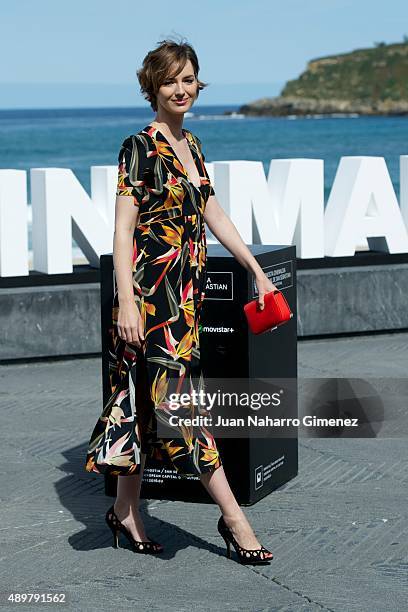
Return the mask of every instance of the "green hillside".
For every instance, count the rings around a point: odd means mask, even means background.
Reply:
[[[408,101],[408,42],[387,45],[381,44],[373,48],[361,49],[343,54],[324,57],[309,61],[306,70],[296,79],[288,81],[280,95],[285,96],[318,99],[336,99],[370,101],[390,100],[397,101]]]
[[[371,48],[355,50],[351,52],[314,59],[308,62],[307,68],[298,78],[288,81],[279,96],[259,99],[243,105],[239,108],[239,112],[248,115],[259,116],[264,115],[277,116],[326,114],[397,115],[408,115],[408,41],[404,36],[404,42],[391,44],[380,43]]]

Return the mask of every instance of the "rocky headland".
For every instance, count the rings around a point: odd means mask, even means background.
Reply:
[[[401,43],[388,44],[378,42],[374,48],[360,49],[347,53],[314,59],[308,62],[306,70],[296,79],[288,81],[278,97],[262,98],[241,106],[237,112],[249,116],[295,116],[318,115],[408,115],[408,39]]]

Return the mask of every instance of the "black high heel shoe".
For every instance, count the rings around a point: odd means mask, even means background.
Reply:
[[[163,552],[163,547],[158,543],[153,540],[147,541],[136,541],[131,534],[118,518],[114,511],[114,504],[108,510],[105,518],[108,525],[112,531],[114,538],[113,548],[119,548],[119,533],[122,532],[132,545],[134,552],[145,554],[157,554]]]
[[[236,540],[228,526],[226,524],[222,515],[219,519],[217,527],[220,534],[224,539],[227,547],[227,557],[231,559],[231,551],[230,544],[232,543],[235,549],[241,564],[249,564],[253,565],[264,564],[269,564],[273,557],[272,553],[263,546],[259,549],[246,549],[240,546]],[[265,557],[264,554],[271,554],[271,557]]]

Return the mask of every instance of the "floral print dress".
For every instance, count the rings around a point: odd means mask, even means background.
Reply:
[[[117,287],[115,282],[109,343],[109,374],[112,393],[95,426],[89,442],[85,469],[89,472],[122,475],[140,473],[141,453],[173,466],[182,477],[215,470],[222,464],[213,435],[205,426],[172,425],[173,436],[160,437],[160,424],[167,427],[173,414],[190,417],[205,413],[205,407],[196,398],[175,410],[169,399],[172,393],[200,392],[205,389],[200,363],[199,322],[205,293],[207,248],[203,214],[208,198],[215,193],[206,170],[200,140],[187,129],[183,130],[200,177],[200,186],[193,184],[164,134],[150,124],[138,133],[125,139],[119,152],[117,195],[130,195],[139,210],[139,220],[134,232],[132,270],[134,299],[142,316],[145,340],[140,348],[119,338],[117,330],[117,320],[119,307]]]

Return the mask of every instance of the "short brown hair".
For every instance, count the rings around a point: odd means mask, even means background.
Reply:
[[[157,100],[156,95],[160,87],[167,79],[175,76],[183,69],[188,60],[191,61],[198,83],[197,98],[199,94],[199,91],[208,85],[198,79],[199,65],[197,56],[192,46],[186,42],[177,42],[170,39],[166,39],[158,42],[158,47],[147,53],[143,61],[142,68],[137,71],[137,75],[140,85],[141,92],[150,103],[153,110],[157,112]]]

